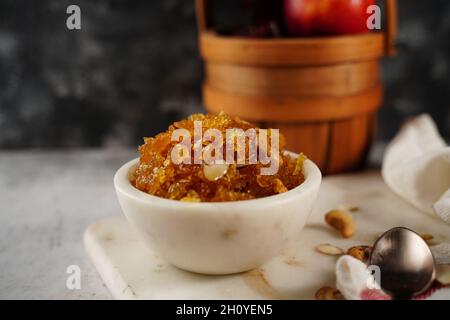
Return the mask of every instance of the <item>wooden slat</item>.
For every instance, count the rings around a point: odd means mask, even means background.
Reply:
[[[371,119],[367,114],[350,119],[336,122],[331,125],[330,140],[329,158],[326,170],[327,173],[334,173],[347,171],[357,169],[363,162],[371,139],[369,135],[369,130]]]
[[[209,112],[218,113],[221,111],[253,121],[268,121],[266,120],[285,122],[308,121],[328,121],[347,118],[371,112],[375,110],[380,106],[382,98],[382,90],[381,86],[377,86],[371,89],[358,94],[339,97],[316,97],[312,98],[304,97],[276,96],[278,97],[254,96],[248,96],[231,94],[218,90],[216,90],[207,85],[204,85],[203,92],[204,105]]]
[[[206,61],[230,64],[261,65],[267,66],[318,65],[345,63],[359,61],[377,60],[383,56],[385,51],[385,45],[384,34],[375,32],[359,35],[341,36],[317,38],[292,38],[262,39],[218,36],[210,32],[205,32],[200,35],[200,49],[202,56]]]
[[[373,87],[379,82],[379,61],[368,61],[367,62],[351,63],[330,66],[300,67],[294,66],[289,68],[283,67],[275,67],[269,68],[265,67],[209,63],[205,64],[207,81],[212,88],[233,94],[244,95],[254,95],[275,96],[279,95],[298,96],[339,96],[355,94]]]
[[[326,169],[327,150],[329,133],[329,127],[327,123],[302,123],[301,126],[293,124],[279,123],[270,122],[265,125],[271,128],[277,128],[286,137],[286,149],[298,153],[303,152],[308,158],[312,160],[322,169]]]

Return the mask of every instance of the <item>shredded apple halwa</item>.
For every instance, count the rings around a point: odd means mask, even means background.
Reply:
[[[215,166],[209,166],[205,163],[197,164],[192,160],[191,164],[182,163],[176,164],[171,156],[173,149],[180,141],[172,141],[172,133],[177,129],[186,129],[190,133],[192,149],[194,148],[194,121],[201,121],[203,132],[212,128],[219,130],[225,138],[227,129],[241,129],[245,131],[251,128],[258,128],[247,122],[222,113],[218,115],[211,115],[195,114],[170,126],[167,131],[161,133],[152,138],[144,138],[144,144],[139,147],[140,161],[138,166],[131,179],[132,184],[140,190],[153,195],[169,199],[196,202],[216,202],[244,200],[269,196],[285,192],[301,184],[304,180],[302,170],[305,157],[301,155],[295,159],[283,153],[284,143],[284,137],[280,134],[279,140],[278,171],[272,175],[262,175],[260,170],[268,165],[263,165],[259,161],[255,164],[249,164],[249,152],[244,153],[247,161],[245,165],[223,163]],[[202,148],[206,147],[212,142],[201,140]],[[249,151],[249,141],[246,137],[246,150]],[[224,144],[222,153],[226,156],[226,149]],[[270,152],[270,140],[269,138],[267,150]],[[191,158],[195,151],[191,150]],[[236,153],[232,156],[236,160]]]

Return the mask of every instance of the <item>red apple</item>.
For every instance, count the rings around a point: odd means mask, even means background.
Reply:
[[[287,31],[292,36],[314,36],[352,34],[363,33],[369,31],[366,25],[366,22],[369,16],[367,12],[367,7],[371,5],[375,4],[376,0],[284,0],[284,14]]]

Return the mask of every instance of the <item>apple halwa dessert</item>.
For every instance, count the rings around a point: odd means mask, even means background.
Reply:
[[[144,144],[139,147],[140,161],[131,178],[132,184],[140,190],[149,194],[169,199],[194,202],[219,202],[254,199],[273,195],[285,192],[301,184],[304,180],[303,171],[303,163],[305,158],[302,154],[296,159],[283,153],[284,143],[284,137],[280,134],[275,141],[274,129],[262,130],[245,121],[222,114],[216,115],[194,114],[184,120],[176,122],[169,126],[168,130],[159,134],[152,138],[144,138]],[[275,162],[276,171],[270,174],[262,174],[262,170],[274,164],[254,159],[265,153]],[[244,135],[250,128],[257,132],[257,139],[252,139],[251,135]],[[226,137],[225,142],[216,141],[218,134]],[[266,133],[265,144],[259,142],[262,133]],[[213,140],[207,132],[212,132],[217,135]],[[239,146],[244,148],[242,153],[238,152]],[[211,161],[211,157],[224,159]],[[198,156],[202,157],[203,161],[198,161]],[[198,132],[198,126],[201,126],[201,133]],[[209,154],[210,161],[205,160]],[[241,144],[237,145],[240,137]],[[214,142],[218,143],[212,148]]]

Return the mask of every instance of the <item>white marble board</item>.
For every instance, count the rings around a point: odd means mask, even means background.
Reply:
[[[420,233],[429,233],[433,235],[435,243],[450,241],[450,227],[437,218],[419,211],[392,193],[384,184],[378,172],[373,171],[359,174],[326,177],[323,181],[317,202],[305,228],[299,233],[298,238],[294,241],[278,256],[256,270],[240,274],[225,276],[206,276],[183,271],[167,263],[158,254],[147,249],[138,239],[123,216],[101,220],[91,225],[86,231],[84,239],[86,250],[106,285],[116,299],[313,299],[317,289],[325,285],[335,285],[334,270],[335,257],[323,255],[315,251],[315,246],[322,243],[330,243],[345,249],[355,245],[372,244],[376,237],[389,228],[396,226],[406,226]],[[358,206],[360,209],[352,214],[357,226],[356,235],[350,239],[342,239],[338,233],[326,225],[323,219],[325,212],[340,205]]]

